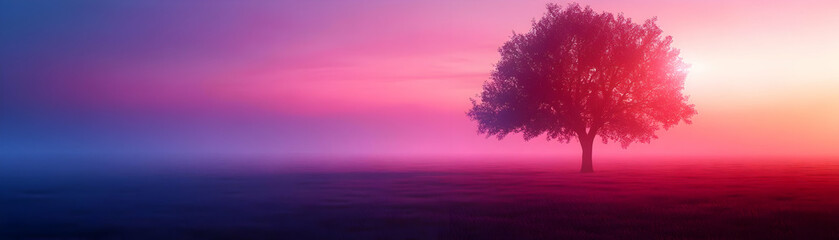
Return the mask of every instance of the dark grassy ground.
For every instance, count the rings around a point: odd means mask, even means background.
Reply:
[[[460,162],[440,160],[432,162],[392,163],[385,160],[367,164],[310,162],[306,167],[274,166],[266,165],[256,169],[222,168],[199,170],[115,172],[69,170],[40,172],[36,170],[19,171],[6,167],[0,180],[0,239],[568,239],[839,239],[839,161],[817,160],[728,161],[716,160],[600,161],[594,174],[579,174],[573,161],[523,161],[508,160]]]

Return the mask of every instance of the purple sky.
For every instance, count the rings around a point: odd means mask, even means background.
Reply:
[[[182,155],[450,156],[501,155],[578,156],[578,144],[547,143],[538,138],[526,144],[517,135],[501,141],[476,135],[476,127],[464,114],[497,60],[497,49],[514,32],[527,32],[531,20],[544,13],[544,1],[367,1],[3,1],[0,5],[0,133],[0,152],[10,155],[100,155],[117,154]],[[615,144],[595,147],[596,156],[704,155],[836,155],[839,115],[835,93],[839,88],[839,71],[832,65],[839,53],[837,4],[827,1],[784,2],[772,1],[582,1],[600,11],[623,12],[637,21],[655,16],[665,33],[673,36],[686,61],[695,65],[686,82],[686,92],[700,111],[694,125],[676,127],[651,144],[636,144],[624,151]]]

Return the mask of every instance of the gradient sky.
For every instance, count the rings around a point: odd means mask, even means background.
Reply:
[[[116,155],[397,156],[580,156],[579,145],[547,142],[540,138],[525,143],[517,134],[501,141],[476,135],[476,124],[466,118],[470,98],[478,94],[499,56],[497,50],[513,32],[528,32],[531,20],[544,14],[546,1],[394,1],[386,0],[340,1],[142,1],[0,1],[0,151],[5,155]],[[634,144],[624,150],[617,144],[595,146],[595,156],[839,156],[839,60],[839,1],[634,1],[580,1],[598,11],[621,12],[638,22],[654,16],[692,68],[686,82],[686,91],[699,112],[692,125],[678,125],[650,144]]]

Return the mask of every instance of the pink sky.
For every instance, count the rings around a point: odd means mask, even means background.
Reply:
[[[597,1],[588,3],[597,10],[620,12],[638,21],[658,15],[658,23],[675,41],[685,60],[694,66],[686,82],[686,91],[699,111],[693,125],[682,125],[658,135],[662,138],[651,144],[635,144],[625,151],[614,145],[598,146],[597,155],[839,155],[839,127],[834,123],[839,122],[839,68],[833,66],[839,53],[839,31],[833,30],[839,23],[838,5],[832,2],[710,1]],[[302,114],[322,114],[347,111],[374,111],[380,108],[424,108],[446,117],[437,122],[429,121],[425,127],[433,134],[405,139],[398,133],[392,137],[406,142],[391,152],[479,154],[486,151],[510,154],[530,153],[549,154],[575,152],[579,146],[537,143],[523,144],[516,136],[498,143],[474,135],[475,126],[460,114],[469,107],[467,98],[477,94],[498,56],[495,50],[509,37],[511,31],[521,32],[528,31],[530,20],[543,14],[542,1],[492,2],[487,4],[449,3],[401,10],[409,11],[383,16],[376,11],[365,17],[348,19],[335,27],[364,39],[350,44],[331,38],[319,43],[324,45],[306,53],[293,69],[276,69],[286,61],[230,76],[263,79],[250,85],[224,86],[226,97]],[[400,129],[410,130],[423,123],[412,122]],[[382,125],[398,124],[383,120]],[[277,79],[306,79],[284,81]]]
[[[579,156],[578,143],[562,144],[537,139],[525,144],[517,134],[501,141],[476,135],[476,124],[467,120],[468,99],[478,94],[499,56],[496,49],[514,32],[528,32],[530,21],[543,15],[545,1],[368,1],[349,3],[339,1],[319,4],[291,3],[276,4],[234,3],[207,4],[183,16],[179,11],[150,11],[162,6],[117,6],[115,16],[122,10],[165,23],[151,28],[146,36],[162,36],[134,44],[109,41],[103,47],[85,37],[67,38],[63,44],[77,44],[84,54],[62,59],[59,55],[38,62],[50,69],[44,76],[76,76],[75,81],[53,81],[49,92],[37,91],[64,105],[81,108],[110,109],[146,114],[221,113],[245,112],[277,118],[259,124],[294,122],[297,126],[268,126],[276,136],[251,129],[243,133],[233,130],[201,133],[200,149],[213,149],[227,145],[231,152],[258,154],[350,155],[524,155]],[[638,22],[657,15],[659,26],[674,39],[686,62],[693,64],[684,89],[699,112],[691,125],[680,125],[664,133],[651,144],[634,144],[623,150],[616,144],[595,147],[595,156],[815,156],[839,156],[839,94],[839,69],[836,65],[839,54],[839,3],[832,1],[580,1],[598,11],[622,12]],[[127,17],[114,20],[117,24],[88,29],[82,22],[74,34],[120,39],[129,35],[95,34],[116,29],[143,29],[144,23]],[[95,15],[78,21],[98,22]]]

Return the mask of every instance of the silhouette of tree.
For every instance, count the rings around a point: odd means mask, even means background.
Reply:
[[[682,93],[687,66],[679,56],[679,50],[671,47],[672,37],[662,37],[662,31],[655,23],[655,18],[647,20],[640,26],[621,14],[597,13],[587,6],[583,8],[576,4],[570,4],[564,8],[555,4],[548,4],[546,14],[538,21],[533,21],[531,32],[513,35],[499,50],[501,57],[490,77],[484,84],[480,100],[470,99],[473,105],[466,115],[478,122],[479,133],[502,138],[511,133],[522,133],[526,141],[546,133],[547,139],[568,143],[573,138],[579,139],[583,151],[581,172],[592,172],[592,145],[596,136],[600,136],[603,142],[618,141],[624,149],[632,142],[647,142],[656,138],[655,131],[661,128],[667,129],[683,121],[689,124],[692,116],[696,114],[694,107]]]

